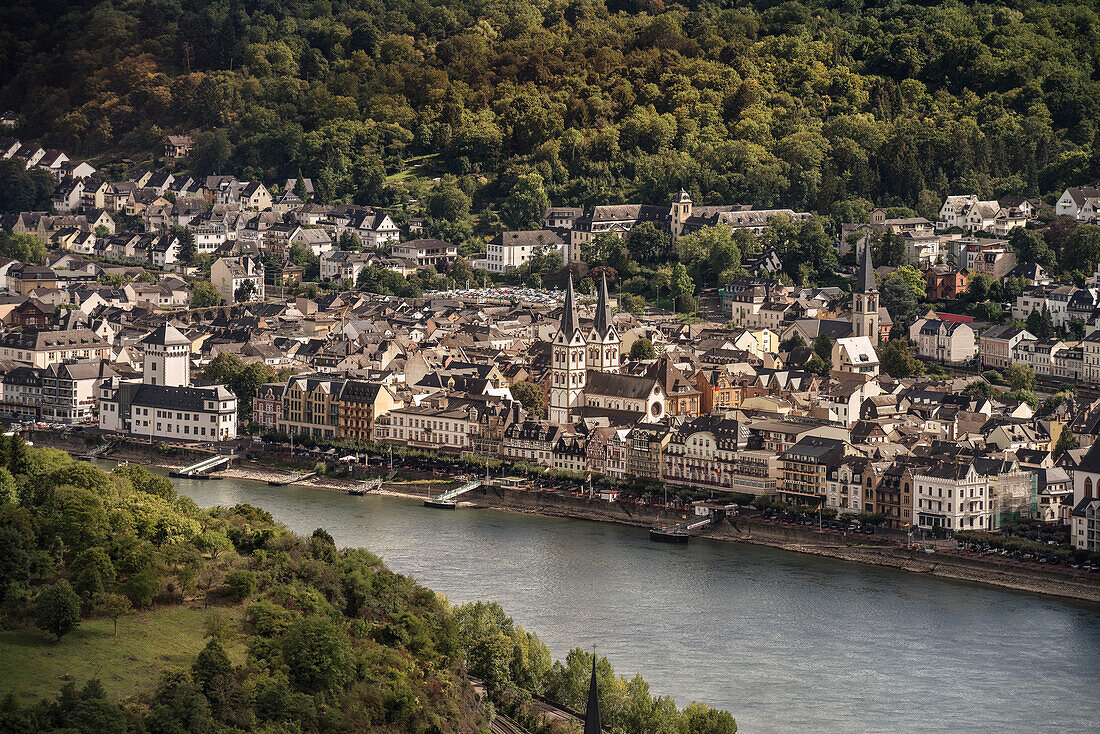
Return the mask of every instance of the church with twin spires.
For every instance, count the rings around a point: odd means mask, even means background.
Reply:
[[[582,330],[578,316],[574,286],[570,274],[559,328],[551,343],[551,365],[549,379],[548,418],[553,423],[568,424],[588,415],[621,415],[632,414],[641,418],[655,420],[664,416],[665,396],[659,381],[651,378],[620,374],[621,339],[614,326],[606,276],[601,278],[593,324],[587,331]]]

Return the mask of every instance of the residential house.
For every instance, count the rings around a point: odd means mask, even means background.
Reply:
[[[245,256],[232,258],[220,258],[214,262],[211,268],[211,281],[225,303],[233,304],[239,301],[238,295],[248,295],[244,300],[253,301],[261,301],[265,299],[264,270],[262,262],[257,258]]]

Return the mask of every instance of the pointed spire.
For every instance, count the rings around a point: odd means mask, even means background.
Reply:
[[[584,723],[583,734],[602,734],[602,728],[600,716],[596,671],[596,663],[597,657],[594,651],[593,656],[592,672]]]
[[[877,287],[871,253],[871,246],[869,241],[865,246],[859,272],[855,286],[855,292],[864,293],[868,293],[877,290]]]
[[[595,315],[594,329],[601,339],[606,338],[612,327],[613,322],[607,285],[606,271],[602,275]]]
[[[560,332],[568,339],[572,338],[573,334],[578,330],[579,326],[572,275],[570,272],[567,288],[563,311],[560,326]]]

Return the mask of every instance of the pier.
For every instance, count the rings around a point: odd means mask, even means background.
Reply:
[[[455,498],[481,486],[484,481],[479,479],[461,485],[446,491],[430,499],[424,500],[424,506],[439,509],[455,509],[456,505]]]
[[[215,470],[226,467],[234,457],[231,455],[217,455],[203,460],[177,471],[170,472],[168,476],[176,478],[205,479],[220,479],[220,477],[214,477],[209,474]]]

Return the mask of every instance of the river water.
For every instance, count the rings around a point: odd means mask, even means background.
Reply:
[[[1100,732],[1095,696],[1100,687],[1100,607],[754,546],[695,540],[685,547],[653,544],[644,529],[484,510],[429,511],[415,501],[372,496],[354,497],[334,492],[225,479],[208,482],[176,479],[179,490],[205,507],[246,502],[262,507],[299,534],[324,526],[340,545],[365,547],[379,554],[389,566],[458,602],[497,600],[522,627],[539,635],[558,659],[574,646],[597,647],[620,674],[641,673],[655,693],[672,695],[681,707],[696,699],[731,711],[746,734],[942,732]]]

